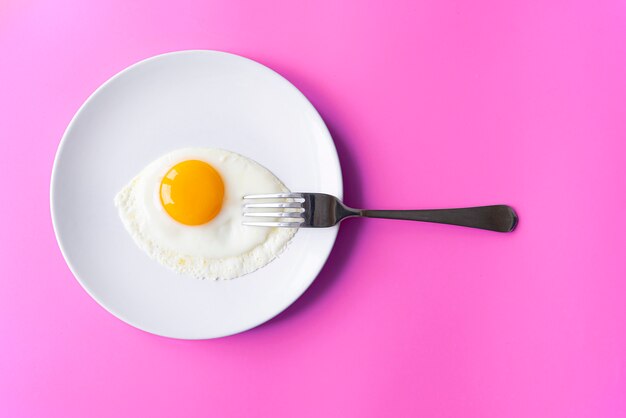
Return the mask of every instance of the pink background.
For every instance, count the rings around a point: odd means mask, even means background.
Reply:
[[[0,167],[3,175],[0,232],[0,417],[242,416],[363,417],[625,417],[626,411],[626,2],[622,1],[380,1],[272,1],[71,1],[3,0],[0,5]],[[518,210],[522,222],[512,235],[435,225],[374,220],[345,223],[326,268],[305,295],[283,314],[255,330],[219,340],[192,342],[155,337],[126,325],[99,307],[74,280],[56,245],[49,214],[49,179],[56,147],[70,119],[89,94],[110,76],[142,58],[179,49],[220,49],[250,57],[280,72],[302,90],[320,111],[335,138],[345,172],[346,199],[351,205],[392,208],[431,207],[509,203]]]

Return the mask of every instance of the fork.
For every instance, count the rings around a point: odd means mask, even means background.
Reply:
[[[455,225],[502,232],[510,232],[514,230],[518,222],[518,216],[512,208],[506,205],[498,205],[464,208],[425,210],[367,210],[350,208],[341,202],[336,196],[320,193],[278,193],[276,194],[263,194],[247,195],[243,197],[243,224],[251,226],[278,227],[296,228],[301,227],[321,228],[334,226],[344,219],[351,217],[363,217],[408,220]]]

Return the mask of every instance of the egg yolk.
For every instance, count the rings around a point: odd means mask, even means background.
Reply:
[[[224,195],[224,185],[221,176],[212,166],[205,162],[197,160],[187,160],[174,165],[163,177],[160,187],[160,200],[166,212],[175,220],[183,224],[192,226],[205,224],[214,218],[219,213],[223,203]]]

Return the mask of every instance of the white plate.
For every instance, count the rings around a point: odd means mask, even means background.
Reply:
[[[175,274],[151,259],[136,246],[122,224],[113,203],[114,194],[152,160],[174,149],[185,147],[214,147],[227,149],[254,159],[277,175],[291,190],[325,192],[342,197],[342,176],[336,150],[325,124],[309,101],[288,81],[263,65],[235,55],[212,51],[182,51],[153,57],[129,67],[105,83],[84,104],[70,123],[58,149],[51,180],[51,212],[57,240],[68,265],[85,290],[108,311],[133,326],[158,335],[188,339],[207,339],[234,334],[261,324],[281,312],[301,295],[316,277],[331,251],[338,229],[300,230],[286,251],[277,259],[254,273],[228,281],[199,280]]]

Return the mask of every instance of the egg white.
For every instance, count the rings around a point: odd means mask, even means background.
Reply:
[[[230,279],[244,275],[265,266],[283,251],[295,233],[296,229],[242,226],[241,202],[245,194],[281,193],[290,191],[271,172],[254,161],[235,153],[226,150],[206,148],[183,148],[167,154],[149,164],[116,195],[114,201],[123,224],[137,245],[158,262],[178,272],[199,278]],[[184,160],[202,160],[213,166],[221,175],[225,188],[224,200],[219,214],[206,224],[195,226],[181,224],[169,216],[160,202],[159,191],[161,180],[171,167]]]

